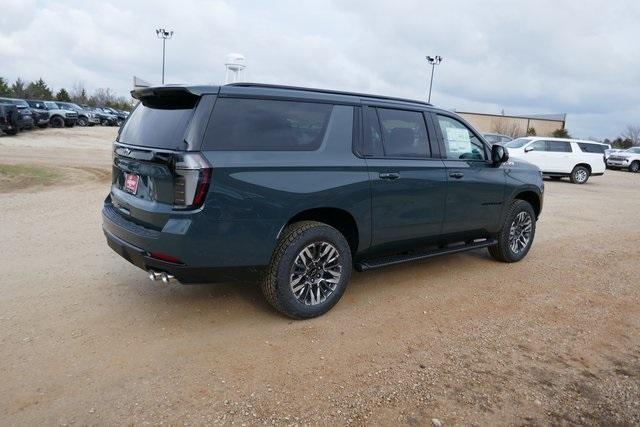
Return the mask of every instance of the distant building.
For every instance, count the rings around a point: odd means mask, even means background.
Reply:
[[[566,122],[566,114],[544,114],[522,115],[505,115],[481,113],[455,111],[458,114],[470,123],[478,130],[483,133],[498,133],[515,137],[523,136],[527,134],[527,130],[533,128],[537,136],[551,136],[554,131],[558,129],[564,129]]]

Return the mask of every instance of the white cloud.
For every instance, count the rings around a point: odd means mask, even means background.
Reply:
[[[167,42],[167,81],[178,83],[222,83],[225,54],[236,51],[247,55],[247,76],[254,81],[333,88],[419,98],[425,98],[429,72],[424,55],[440,54],[446,59],[437,69],[432,99],[439,107],[522,113],[567,112],[569,129],[578,136],[615,137],[626,123],[639,123],[640,71],[640,3],[634,0],[606,1],[500,1],[496,0],[444,2],[414,0],[378,1],[197,1],[119,0],[85,1],[3,0],[0,22],[0,75],[12,80],[19,76],[31,80],[41,77],[57,89],[82,81],[90,89],[110,87],[123,94],[129,91],[133,74],[154,82],[160,82],[161,44],[153,30],[163,26],[175,31],[175,37]]]

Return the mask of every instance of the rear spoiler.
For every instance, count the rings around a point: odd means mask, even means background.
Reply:
[[[205,94],[216,94],[220,91],[218,86],[195,86],[165,85],[167,86],[148,87],[136,88],[130,92],[132,97],[139,100],[146,106],[172,108],[187,108],[192,107],[196,104],[199,97]]]

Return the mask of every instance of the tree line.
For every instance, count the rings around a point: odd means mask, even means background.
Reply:
[[[25,99],[51,100],[65,102],[72,102],[80,105],[105,106],[120,110],[125,110],[130,111],[133,105],[131,99],[122,96],[118,96],[114,91],[109,88],[98,88],[92,94],[88,94],[87,90],[81,82],[75,83],[71,89],[60,88],[56,93],[41,77],[37,81],[28,82],[19,77],[11,84],[4,78],[0,76],[0,97],[5,97]]]

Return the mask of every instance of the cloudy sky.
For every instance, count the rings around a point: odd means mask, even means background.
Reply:
[[[567,127],[575,136],[600,138],[617,136],[627,124],[640,125],[640,0],[591,1],[587,0],[420,1],[388,0],[251,1],[69,0],[0,0],[0,75],[12,81],[18,77],[31,80],[43,77],[55,90],[81,82],[90,90],[107,86],[124,95],[130,90],[133,74],[157,84],[161,78],[161,43],[153,31],[159,27],[175,30],[174,38],[167,42],[167,83],[223,83],[225,54],[238,51],[247,57],[247,80],[358,91],[425,99],[429,72],[424,55],[443,55],[444,61],[436,70],[432,103],[445,108],[493,113],[568,113]]]

